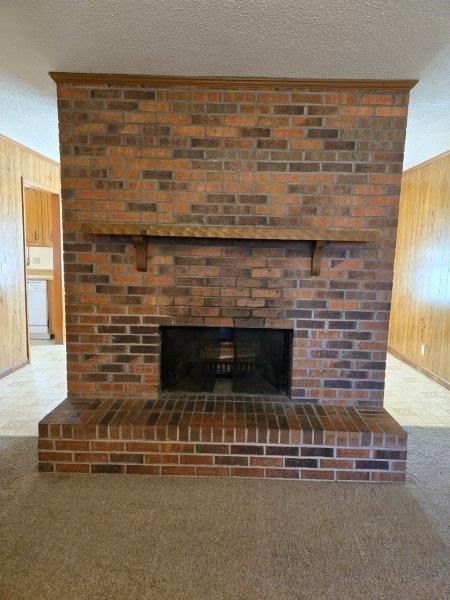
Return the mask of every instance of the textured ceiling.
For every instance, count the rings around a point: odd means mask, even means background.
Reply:
[[[440,0],[352,0],[221,0],[166,0],[77,0],[12,0],[4,3],[6,17],[17,23],[29,49],[38,53],[53,70],[74,70],[142,73],[255,75],[301,77],[384,78],[415,78],[439,49],[448,32],[449,4]]]
[[[450,20],[450,3],[444,0],[258,0],[33,0],[0,0],[0,108],[7,102],[29,112],[31,128],[42,137],[41,151],[55,155],[54,85],[47,76],[47,71],[78,71],[163,74],[269,76],[308,78],[419,78],[426,66],[444,46]],[[13,109],[7,109],[7,116],[0,117],[0,131],[8,135],[15,118]],[[19,136],[26,137],[27,125],[15,123]]]

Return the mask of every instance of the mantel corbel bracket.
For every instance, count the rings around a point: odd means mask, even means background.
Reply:
[[[321,240],[314,240],[312,243],[312,248],[311,271],[311,276],[319,276],[321,269],[321,262],[324,248],[328,242]]]
[[[139,272],[147,272],[148,252],[148,236],[144,235],[133,235],[131,237],[136,253],[136,267]],[[312,243],[311,272],[311,276],[319,276],[321,269],[321,262],[323,254],[323,251],[328,242],[323,240],[314,240]]]
[[[132,242],[134,246],[136,254],[136,267],[138,271],[143,272],[147,271],[148,251],[148,237],[144,235],[132,235]]]

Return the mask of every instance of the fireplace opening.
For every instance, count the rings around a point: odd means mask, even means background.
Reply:
[[[218,327],[185,327],[170,326],[161,328],[161,391],[206,392],[218,394],[226,393],[245,394],[289,394],[290,370],[292,347],[292,331],[279,329],[238,328]]]

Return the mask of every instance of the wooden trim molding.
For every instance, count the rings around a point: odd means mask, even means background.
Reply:
[[[0,379],[1,379],[11,374],[27,365],[30,362],[28,358],[24,359],[15,365],[1,371],[0,372]]]
[[[246,77],[192,76],[153,75],[131,74],[93,73],[49,72],[50,77],[58,84],[114,85],[146,85],[154,87],[171,87],[175,86],[188,87],[204,87],[226,89],[233,88],[274,89],[272,88],[293,89],[373,89],[410,90],[419,80],[338,79],[302,79],[280,78]]]
[[[25,320],[26,342],[26,364],[30,363],[30,342],[28,318],[28,308],[27,285],[27,274],[26,231],[25,198],[26,189],[24,183],[25,179],[21,176],[21,186],[20,190],[21,194],[21,214],[22,236],[21,240],[23,252],[23,279],[24,289],[25,311]]]
[[[393,349],[392,347],[388,346],[388,352],[401,361],[410,366],[419,372],[443,387],[447,390],[450,390],[450,383],[423,367],[422,367],[402,354]]]
[[[54,335],[56,344],[65,344],[65,322],[64,299],[63,266],[62,237],[61,198],[59,194],[52,194],[51,203],[52,236],[53,244],[52,248],[53,252],[53,279],[50,285],[51,291],[51,331]]]
[[[55,194],[59,196],[60,194],[60,189],[56,188],[54,188],[45,184],[42,184],[35,182],[22,178],[22,187],[24,188],[47,192],[51,194]]]

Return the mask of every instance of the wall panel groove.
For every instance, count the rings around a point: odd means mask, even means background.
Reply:
[[[10,140],[0,136],[0,265],[4,265],[0,270],[0,377],[23,365],[27,358],[27,338],[25,292],[25,277],[22,206],[22,179],[31,180],[42,186],[58,191],[60,187],[60,169],[58,164]]]
[[[446,383],[450,382],[450,151],[403,173],[399,220],[389,341],[390,348],[413,364],[429,372]],[[422,343],[426,351],[422,354]]]

